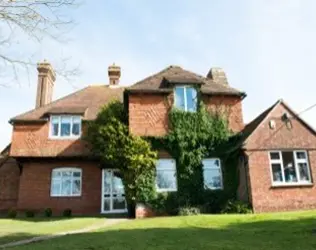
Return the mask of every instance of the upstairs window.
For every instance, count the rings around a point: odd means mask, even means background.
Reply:
[[[176,169],[176,165],[175,160],[171,159],[160,159],[157,161],[156,172],[157,170],[156,179],[157,192],[172,191],[177,191],[177,182]]]
[[[197,108],[197,92],[195,88],[191,86],[179,86],[175,88],[175,107],[181,110],[193,112],[195,112]]]
[[[269,153],[271,169],[272,181],[273,185],[280,185],[303,184],[307,184],[311,183],[310,167],[308,161],[308,156],[306,151],[273,151]]]
[[[54,197],[81,196],[82,173],[81,169],[75,168],[56,168],[58,169],[53,169],[52,173],[51,184],[51,196]]]
[[[80,137],[81,133],[81,118],[80,116],[72,115],[58,115],[60,116],[53,115],[55,116],[51,116],[51,121],[50,119],[51,125],[51,130],[50,134],[52,138],[76,138]]]
[[[216,189],[223,189],[222,172],[221,168],[220,159],[216,158],[211,158],[207,159],[204,159],[203,162],[203,170],[204,184],[204,188],[207,189],[215,190]]]

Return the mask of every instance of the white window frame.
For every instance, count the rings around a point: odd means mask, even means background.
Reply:
[[[81,137],[82,131],[82,117],[79,115],[51,115],[50,117],[49,126],[50,124],[49,133],[49,138],[54,139],[77,139]],[[65,117],[69,118],[71,119],[70,128],[70,135],[68,136],[61,136],[61,119]],[[73,123],[74,118],[78,118],[80,119],[79,134],[80,135],[73,135],[72,132],[74,121]],[[52,124],[53,118],[57,118],[58,120],[58,135],[53,135],[53,131]]]
[[[176,88],[184,88],[184,111],[189,112],[196,112],[196,111],[195,109],[194,111],[188,110],[187,103],[187,97],[186,90],[187,88],[191,88],[196,89],[194,86],[190,85],[177,85],[179,86],[175,86],[174,91],[174,106],[179,109],[176,105]],[[196,101],[196,110],[197,108],[197,99]]]
[[[272,186],[276,187],[279,186],[294,186],[311,185],[313,184],[311,176],[311,173],[308,154],[306,150],[275,150],[271,151],[268,151],[270,167],[270,175]],[[294,165],[297,178],[298,182],[286,182],[285,180],[285,176],[284,169],[282,152],[291,152],[293,153]],[[298,166],[298,163],[306,163],[308,172],[309,181],[304,181],[300,180],[300,174]],[[280,164],[281,168],[282,180],[284,181],[274,181],[273,178],[273,173],[272,164]],[[297,159],[296,153],[305,153],[306,159]],[[271,153],[278,153],[279,155],[279,159],[271,159]]]
[[[223,182],[223,176],[221,162],[220,158],[205,158],[202,160],[203,168],[203,185],[205,190],[223,190],[224,187]],[[204,171],[207,170],[218,170],[218,167],[205,166],[204,161],[206,161],[207,160],[218,160],[219,162],[219,166],[221,182],[221,186],[219,188],[213,187],[208,187],[207,185],[207,188],[205,184]]]
[[[172,169],[169,167],[160,167],[159,170],[172,171],[176,172],[175,173],[175,188],[160,188],[158,187],[157,178],[156,181],[156,191],[159,192],[176,192],[178,188],[177,178],[177,174],[176,161],[174,159],[170,158],[168,159],[164,158],[162,159],[158,159],[156,163],[156,170],[158,173],[158,165],[159,161],[171,161],[173,163],[172,168]]]
[[[50,196],[53,197],[80,197],[82,193],[82,169],[78,168],[68,167],[59,167],[61,168],[56,168],[52,169],[51,176],[51,181]],[[80,177],[73,177],[73,174],[71,177],[71,192],[73,192],[73,182],[76,180],[80,180],[80,193],[78,194],[62,194],[62,173],[64,172],[71,172],[72,174],[75,172],[80,172]],[[59,194],[53,194],[53,178],[54,180],[53,173],[55,172],[59,172],[61,176],[60,179],[60,187]]]

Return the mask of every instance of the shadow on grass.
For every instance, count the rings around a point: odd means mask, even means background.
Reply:
[[[15,249],[30,249],[34,250],[43,249],[47,250],[56,249],[65,249],[88,250],[100,249],[115,250],[127,249],[148,250],[175,250],[179,249],[183,250],[192,249],[200,250],[209,249],[235,250],[244,249],[264,250],[268,249],[272,250],[287,249],[303,249],[305,250],[316,249],[316,220],[312,218],[307,218],[295,220],[273,220],[265,221],[233,223],[220,227],[212,227],[212,221],[210,217],[209,223],[194,224],[190,225],[191,220],[187,219],[188,224],[181,224],[181,227],[176,228],[172,228],[172,220],[169,228],[166,224],[159,227],[159,222],[154,220],[142,221],[130,222],[99,232],[86,233],[74,235],[70,235],[46,241],[18,247]]]

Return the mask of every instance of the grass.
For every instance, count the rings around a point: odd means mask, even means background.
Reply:
[[[80,229],[90,226],[94,224],[100,223],[100,224],[104,222],[104,218],[17,218],[15,219],[0,219],[0,245],[6,243],[19,240],[43,235]]]
[[[60,249],[92,250],[97,249],[118,250],[122,249],[153,250],[183,250],[194,249],[198,250],[211,249],[231,250],[248,249],[258,250],[301,249],[307,250],[316,249],[316,211],[308,211],[306,212],[283,213],[252,215],[207,215],[180,217],[158,218],[130,221],[94,232],[68,236],[14,248],[20,250],[36,250],[43,249],[47,250]]]

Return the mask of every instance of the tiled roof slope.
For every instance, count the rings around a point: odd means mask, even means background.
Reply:
[[[238,95],[242,96],[246,94],[245,93],[231,87],[228,84],[220,82],[216,82],[211,79],[194,73],[189,71],[185,70],[178,66],[169,66],[163,70],[138,82],[132,86],[126,89],[129,92],[163,92],[161,93],[167,92],[167,93],[172,91],[172,85],[165,84],[170,82],[171,84],[178,83],[182,83],[197,84],[201,85],[201,89],[202,93],[207,94],[215,94],[234,95]]]
[[[83,120],[91,120],[95,119],[101,107],[106,104],[114,100],[118,100],[123,101],[123,96],[124,88],[120,87],[110,87],[107,85],[100,85],[98,86],[89,86],[62,98],[52,102],[49,104],[44,106],[27,112],[23,114],[17,116],[11,119],[10,122],[36,121],[40,121],[45,118],[46,115],[56,113],[79,113],[83,114]]]

